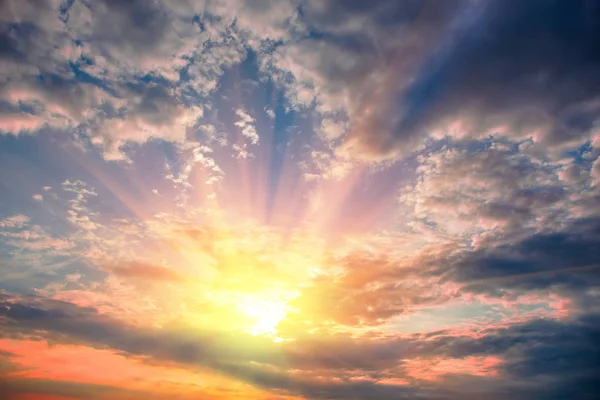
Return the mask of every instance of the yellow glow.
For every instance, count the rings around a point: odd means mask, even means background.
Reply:
[[[155,232],[167,245],[155,258],[164,260],[164,264],[178,272],[180,278],[164,284],[143,287],[138,290],[147,290],[148,296],[160,296],[161,302],[155,307],[168,311],[164,319],[156,322],[165,326],[173,319],[180,321],[195,330],[228,333],[223,337],[236,337],[235,333],[243,332],[255,336],[264,336],[274,341],[293,340],[294,333],[286,329],[285,338],[280,337],[279,327],[282,321],[298,318],[302,310],[289,306],[323,271],[325,264],[322,239],[310,232],[282,233],[276,229],[256,225],[242,225],[233,229],[218,227],[189,226],[167,223],[163,226],[154,225]],[[158,320],[154,311],[153,317]],[[304,297],[303,304],[308,300]]]
[[[277,342],[285,339],[278,336],[277,327],[281,321],[289,317],[290,312],[295,311],[287,305],[291,300],[298,296],[299,292],[291,290],[271,289],[252,292],[246,289],[233,288],[214,290],[206,293],[199,307],[188,307],[184,319],[199,329],[216,329],[228,332],[242,331],[255,336],[263,335],[270,338]]]
[[[273,336],[277,334],[276,328],[280,321],[286,317],[287,311],[287,301],[278,296],[262,295],[242,295],[238,300],[237,306],[240,312],[252,321],[252,325],[244,330],[253,335],[266,335]]]

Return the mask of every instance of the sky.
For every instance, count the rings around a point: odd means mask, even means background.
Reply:
[[[301,400],[502,400],[592,400],[600,397],[600,4],[593,0],[1,0],[0,5],[0,398],[10,400]]]

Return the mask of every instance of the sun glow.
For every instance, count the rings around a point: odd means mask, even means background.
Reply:
[[[202,330],[206,329],[219,331],[226,333],[244,332],[253,336],[263,336],[271,339],[276,342],[294,339],[289,337],[284,338],[280,336],[277,328],[281,322],[292,317],[299,311],[289,305],[292,300],[300,295],[299,291],[292,289],[283,289],[263,288],[252,291],[247,288],[229,288],[210,291],[204,294],[200,303],[195,307],[187,307],[186,311],[182,316],[185,321],[197,329]]]
[[[176,296],[186,309],[184,319],[199,329],[213,329],[225,332],[244,332],[251,335],[268,337],[275,341],[288,340],[280,337],[277,328],[282,321],[291,318],[299,311],[289,306],[290,302],[300,295],[304,287],[309,285],[322,268],[323,258],[320,241],[316,237],[305,234],[291,235],[286,238],[278,230],[255,226],[245,228],[250,232],[212,228],[210,237],[203,235],[202,239],[209,244],[199,249],[196,240],[200,227],[184,234],[180,231],[171,236],[171,248],[165,254],[178,256],[179,265],[186,265],[194,279],[185,279],[174,285],[184,289],[176,292]],[[165,296],[164,287],[161,287],[163,297]]]
[[[274,337],[277,335],[277,326],[287,315],[289,308],[287,304],[288,300],[279,295],[257,294],[243,295],[238,299],[237,307],[240,312],[251,321],[251,325],[244,330],[251,335],[264,335]]]

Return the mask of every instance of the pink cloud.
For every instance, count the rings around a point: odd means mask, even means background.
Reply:
[[[498,373],[498,367],[503,363],[502,359],[492,356],[472,356],[464,358],[421,358],[405,360],[403,365],[407,375],[416,379],[432,381],[436,381],[445,376],[451,374],[462,374],[485,377],[496,376]]]

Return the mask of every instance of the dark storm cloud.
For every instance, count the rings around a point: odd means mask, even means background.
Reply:
[[[565,135],[571,134],[580,135],[590,130],[594,115],[588,116],[584,110],[573,109],[597,98],[600,76],[597,71],[600,60],[600,9],[595,1],[537,1],[519,2],[509,1],[491,2],[481,20],[472,33],[459,43],[444,65],[441,73],[447,73],[447,79],[441,83],[449,97],[442,96],[441,116],[458,112],[461,104],[475,107],[474,111],[492,116],[539,110],[547,118],[557,117],[552,123],[549,140],[561,142],[569,139]],[[426,75],[416,79],[415,90],[434,78]],[[460,104],[453,104],[451,100],[460,100]]]
[[[585,103],[597,100],[600,78],[598,68],[600,64],[600,9],[595,1],[538,1],[518,2],[510,1],[490,2],[485,13],[469,34],[456,44],[438,71],[431,71],[425,62],[423,71],[405,94],[409,117],[423,115],[415,121],[405,120],[407,130],[415,129],[411,124],[424,126],[426,120],[440,121],[446,118],[467,117],[478,121],[480,129],[506,119],[508,123],[522,123],[524,128],[544,127],[548,129],[543,141],[552,144],[561,143],[588,133],[597,117],[597,107]],[[420,100],[428,88],[438,87],[438,94]],[[403,134],[401,129],[396,133],[400,138]]]
[[[451,357],[464,357],[470,355],[500,355],[504,361],[501,369],[504,392],[514,399],[596,399],[600,389],[598,383],[600,367],[600,316],[596,314],[589,314],[570,321],[548,320],[534,320],[506,328],[490,328],[479,338],[460,336],[447,336],[432,341],[427,345]]]
[[[440,262],[440,271],[448,273],[447,277],[464,284],[463,289],[480,292],[493,292],[505,288],[517,288],[523,290],[532,290],[553,287],[569,290],[582,290],[600,285],[600,220],[585,220],[572,224],[568,230],[551,233],[538,233],[513,243],[509,243],[460,254],[446,262]]]
[[[373,153],[385,153],[394,148],[409,152],[423,137],[455,120],[463,120],[470,136],[484,136],[489,128],[509,125],[510,135],[527,138],[535,129],[541,132],[536,141],[550,147],[572,142],[579,143],[586,140],[597,119],[600,82],[600,6],[595,1],[577,0],[573,1],[526,1],[466,2],[436,21],[424,9],[417,14],[410,29],[428,34],[444,28],[436,37],[436,45],[427,47],[430,53],[417,55],[418,60],[404,76],[410,83],[405,86],[396,85],[397,93],[375,98],[368,114],[356,114],[351,122],[354,127],[349,137]],[[371,70],[376,70],[375,58],[369,58]],[[404,36],[398,33],[399,41],[411,34],[409,30]],[[413,54],[409,52],[402,57],[409,60]],[[368,24],[363,30],[369,32]]]

